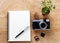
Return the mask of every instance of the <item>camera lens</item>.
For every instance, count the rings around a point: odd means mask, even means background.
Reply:
[[[41,23],[41,27],[43,28],[47,25],[45,23]]]

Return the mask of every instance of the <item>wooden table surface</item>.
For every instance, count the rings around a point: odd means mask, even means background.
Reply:
[[[60,0],[52,0],[53,2],[53,4],[55,4],[56,9],[52,10],[49,15],[45,16],[42,15],[41,8],[42,10],[41,4],[41,0],[0,0],[0,43],[9,43],[7,40],[7,36],[8,38],[7,33],[7,28],[8,30],[7,25],[7,12],[10,10],[14,10],[12,11],[19,10],[30,10],[31,12],[31,43],[56,43],[60,43]],[[34,15],[36,12],[40,19],[41,18],[49,18],[50,20],[50,25],[51,23],[50,28],[51,26],[50,30],[46,31],[48,30],[42,31],[43,30],[38,31],[34,31],[32,28],[32,20],[34,19]],[[42,32],[46,32],[46,36],[43,38],[42,39],[40,35],[41,33]],[[34,40],[34,36],[36,36],[36,35],[41,39],[37,42]],[[19,42],[11,42],[14,43],[21,43]],[[22,43],[23,43],[23,42],[22,41]]]

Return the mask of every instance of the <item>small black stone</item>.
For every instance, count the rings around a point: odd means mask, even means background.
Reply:
[[[45,32],[42,32],[41,35],[41,37],[44,37],[45,36]]]

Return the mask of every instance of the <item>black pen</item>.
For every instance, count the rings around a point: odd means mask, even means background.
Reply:
[[[16,38],[22,34],[23,32],[29,28],[29,26],[28,26],[17,35],[16,35],[15,39]]]

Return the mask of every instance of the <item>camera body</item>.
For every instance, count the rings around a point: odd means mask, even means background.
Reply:
[[[34,30],[49,30],[50,28],[50,20],[48,19],[41,19],[39,20],[34,20],[32,21],[32,25]]]

